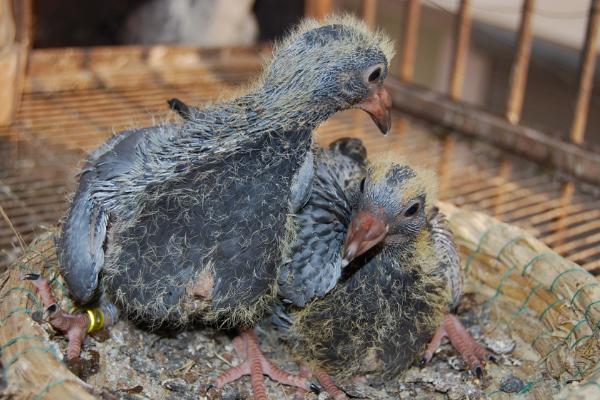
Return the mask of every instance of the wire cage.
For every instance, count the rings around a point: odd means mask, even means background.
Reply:
[[[420,8],[418,0],[405,0],[398,69],[388,81],[394,104],[394,128],[387,138],[374,133],[369,119],[359,112],[346,112],[336,116],[319,128],[316,141],[325,144],[339,137],[356,136],[365,141],[370,157],[390,150],[404,153],[438,172],[442,204],[458,240],[469,289],[494,323],[519,339],[519,346],[532,350],[530,364],[543,369],[539,374],[520,367],[506,369],[527,377],[519,395],[535,397],[591,398],[600,395],[600,348],[597,337],[600,318],[600,291],[596,277],[600,272],[600,155],[586,146],[585,128],[594,76],[599,5],[591,0],[585,41],[582,47],[578,91],[569,142],[554,138],[544,132],[520,124],[532,39],[531,14],[536,2],[524,0],[504,117],[500,117],[461,101],[471,23],[471,1],[462,0],[456,16],[455,40],[448,92],[441,93],[413,84]],[[4,218],[0,219],[0,299],[0,357],[9,393],[21,393],[26,398],[87,398],[102,394],[72,374],[61,361],[47,331],[30,318],[41,310],[31,287],[19,279],[26,270],[55,271],[56,265],[51,235],[67,206],[66,195],[73,189],[80,160],[115,132],[171,117],[164,100],[175,96],[197,105],[249,81],[256,74],[269,47],[204,49],[171,46],[78,48],[27,51],[27,36],[18,30],[28,26],[27,12],[14,10],[18,22],[11,40],[4,41],[12,52],[14,67],[9,100],[16,111],[5,118],[0,131],[0,203]],[[332,1],[306,1],[306,14],[319,18],[331,11]],[[359,3],[365,21],[375,26],[379,4],[374,0]],[[483,393],[490,397],[505,397],[497,381],[487,384]]]

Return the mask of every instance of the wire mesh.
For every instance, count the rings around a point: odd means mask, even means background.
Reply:
[[[97,147],[112,134],[124,129],[152,124],[169,117],[165,100],[176,96],[189,103],[199,104],[232,92],[243,83],[250,81],[260,66],[263,49],[244,49],[202,50],[163,47],[137,48],[96,48],[89,50],[38,50],[33,52],[25,91],[18,115],[13,125],[0,129],[0,204],[17,231],[27,243],[44,228],[56,225],[66,209],[68,195],[74,188],[77,170],[86,153]],[[396,112],[393,131],[384,138],[365,114],[358,111],[347,111],[337,115],[318,129],[317,142],[325,144],[339,137],[355,136],[364,140],[371,157],[390,151],[408,154],[412,160],[436,170],[439,176],[440,198],[462,207],[486,212],[502,220],[525,228],[562,255],[595,274],[600,274],[600,196],[597,189],[570,182],[554,172],[489,146],[414,120],[407,120]],[[16,234],[5,220],[0,219],[0,271],[16,258],[20,250]]]

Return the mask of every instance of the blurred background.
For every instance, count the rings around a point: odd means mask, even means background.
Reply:
[[[371,156],[390,150],[409,154],[438,173],[441,199],[463,207],[485,212],[529,230],[557,252],[597,275],[600,271],[600,67],[597,62],[600,0],[115,0],[93,1],[67,0],[0,0],[0,231],[0,272],[16,259],[24,247],[41,231],[54,229],[67,208],[67,200],[76,183],[76,173],[87,153],[121,130],[177,119],[167,108],[165,100],[176,96],[192,104],[200,104],[231,92],[253,80],[270,51],[270,44],[282,36],[304,16],[323,18],[330,12],[349,12],[364,20],[368,25],[383,29],[395,40],[397,53],[386,81],[394,102],[393,131],[386,137],[375,135],[371,120],[361,112],[349,111],[337,115],[318,129],[316,140],[322,144],[343,136],[356,136],[364,140]]]
[[[21,274],[33,265],[21,256],[41,233],[57,232],[87,155],[120,131],[182,120],[167,107],[166,100],[175,97],[197,106],[226,97],[252,82],[271,53],[271,44],[305,16],[323,20],[331,12],[347,12],[384,31],[395,41],[396,51],[385,84],[393,99],[392,128],[387,137],[380,134],[366,113],[350,109],[337,114],[317,128],[315,143],[322,146],[344,136],[362,139],[372,160],[391,151],[438,173],[439,199],[460,209],[450,217],[454,229],[466,228],[459,240],[467,285],[489,298],[467,296],[461,306],[462,317],[480,334],[503,348],[496,369],[482,381],[467,379],[494,398],[507,398],[501,387],[520,383],[516,397],[546,399],[565,382],[583,390],[600,388],[598,357],[598,282],[553,252],[600,276],[600,93],[598,56],[600,19],[600,0],[0,0],[0,304],[0,362],[5,368],[0,376],[0,390],[13,387],[6,377],[18,377],[42,398],[72,385],[58,368],[52,376],[47,368],[32,368],[55,353],[55,344],[46,348],[44,337],[27,333],[41,314],[32,308],[36,298],[22,282]],[[94,386],[110,375],[119,380],[114,388],[128,398],[151,393],[149,384],[178,391],[165,396],[195,396],[204,383],[222,364],[212,362],[230,346],[215,336],[181,336],[179,342],[117,329],[112,341],[94,348],[116,354],[144,377],[138,383],[128,370],[107,368],[104,353],[87,366]],[[463,389],[455,357],[443,349],[451,367],[433,363],[423,377],[408,376],[394,395],[416,397],[410,382],[424,382],[434,397],[475,398]],[[53,243],[44,241],[49,251],[35,249],[27,254],[54,270]],[[526,230],[555,251],[533,244],[521,230],[507,231],[496,219]],[[66,291],[60,280],[52,278],[53,289]],[[592,376],[586,383],[578,382],[585,372]],[[158,369],[147,363],[151,359],[162,364]],[[468,211],[480,211],[497,219],[489,218]]]
[[[33,48],[138,44],[184,44],[208,47],[227,46],[246,46],[279,38],[305,14],[304,0],[112,0],[100,1],[54,0],[34,2]],[[590,0],[537,0],[531,23],[534,36],[522,118],[523,123],[543,129],[558,137],[567,138],[574,104],[577,94],[577,73],[580,49],[583,43]],[[462,98],[500,115],[504,110],[523,2],[519,0],[475,0],[470,2],[473,23]],[[424,0],[420,14],[414,82],[443,92],[449,84],[452,58],[455,17],[461,0]],[[406,1],[382,0],[376,4],[377,25],[401,43],[403,30],[402,19]],[[333,11],[345,11],[361,15],[363,5],[361,0],[320,1]],[[593,145],[600,145],[600,135],[591,135],[600,129],[600,112],[590,112],[586,133]],[[600,111],[600,85],[594,85],[590,108]],[[599,65],[594,76],[599,79]],[[396,56],[394,67],[400,62]]]

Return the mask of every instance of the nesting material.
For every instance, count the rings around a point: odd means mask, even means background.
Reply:
[[[586,399],[600,396],[600,343],[598,339],[598,325],[600,321],[600,287],[597,279],[578,266],[562,258],[524,231],[479,213],[459,209],[448,204],[441,204],[455,233],[462,257],[468,293],[460,305],[459,314],[474,335],[497,354],[497,364],[487,364],[484,382],[479,382],[470,376],[457,353],[445,344],[427,367],[413,367],[402,376],[381,386],[372,386],[355,382],[341,385],[354,395],[377,399],[408,398],[509,398],[517,393],[523,398],[541,398]],[[71,305],[57,270],[52,232],[36,239],[21,259],[0,278],[0,342],[2,370],[0,393],[23,398],[63,399],[68,398],[194,398],[203,397],[206,384],[233,363],[239,362],[226,335],[211,329],[184,332],[174,336],[147,332],[124,321],[111,328],[111,337],[103,342],[98,335],[85,344],[84,362],[70,366],[86,380],[79,379],[62,360],[66,342],[61,336],[55,336],[44,320],[40,302],[31,283],[20,279],[27,272],[40,272],[49,279],[55,293],[67,310]],[[265,351],[280,365],[293,370],[294,363],[274,337],[265,332],[261,337]],[[225,399],[250,393],[249,380],[245,379],[222,392]],[[294,390],[269,383],[270,398],[292,397]]]
[[[561,388],[560,397],[574,396],[578,392],[595,386],[596,396],[600,395],[600,386],[597,380],[600,375],[600,346],[598,329],[600,321],[600,286],[598,280],[576,264],[561,257],[520,228],[502,223],[484,214],[462,210],[445,203],[442,208],[448,217],[463,258],[465,279],[470,286],[469,291],[485,296],[485,305],[490,314],[490,319],[508,331],[512,337],[517,337],[534,351],[538,368],[555,380],[557,389]],[[530,380],[526,389],[534,393],[548,389],[540,381]]]

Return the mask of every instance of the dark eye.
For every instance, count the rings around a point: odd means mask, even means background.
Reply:
[[[414,216],[418,212],[420,208],[420,204],[418,203],[414,203],[405,211],[404,216],[406,217],[410,217]]]
[[[373,82],[379,79],[381,75],[382,71],[382,69],[380,68],[376,68],[376,69],[372,71],[368,77],[368,81],[371,82]]]
[[[360,181],[359,188],[361,193],[364,193],[365,184],[366,178],[364,178]]]

